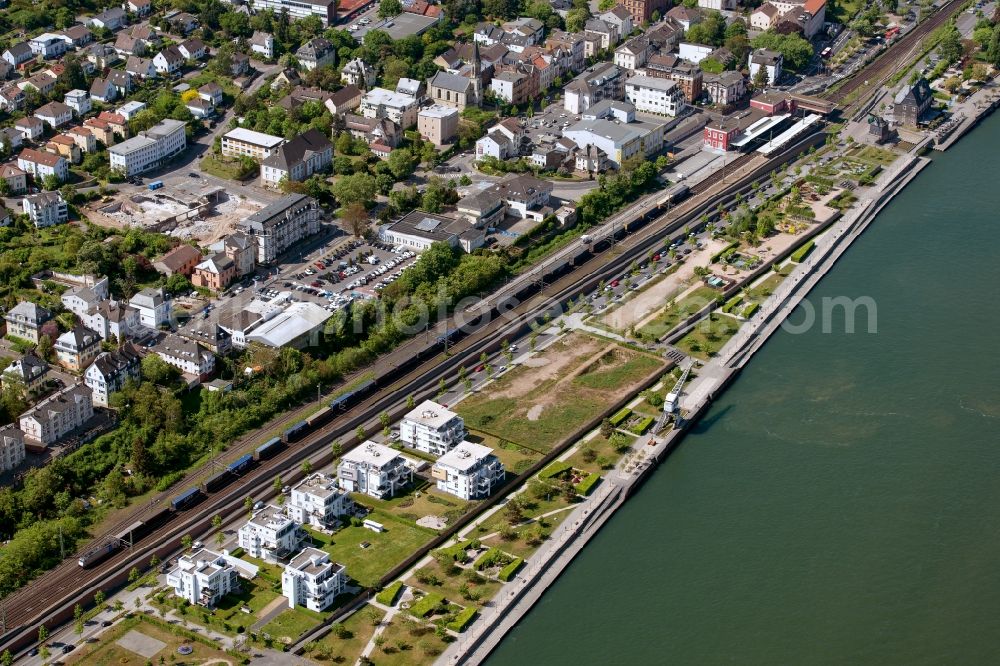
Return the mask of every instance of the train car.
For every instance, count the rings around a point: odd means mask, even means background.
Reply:
[[[332,400],[329,406],[331,410],[345,410],[356,400],[362,397],[373,389],[376,384],[374,380],[366,380],[349,391]]]
[[[110,541],[86,552],[79,557],[78,564],[81,568],[87,568],[96,564],[104,560],[116,551],[120,549],[120,542],[116,541]]]
[[[140,520],[114,535],[115,539],[121,542],[132,544],[139,540],[146,532],[144,521]]]
[[[306,422],[311,430],[325,424],[331,420],[334,414],[334,412],[327,406],[321,409],[307,419]]]
[[[686,184],[682,183],[678,183],[668,189],[666,195],[666,199],[669,203],[674,204],[682,200],[688,196],[690,192],[690,187]]]
[[[160,510],[143,520],[144,528],[143,536],[149,533],[153,530],[166,522],[172,516],[172,509],[168,506],[164,506]]]
[[[202,485],[202,489],[207,493],[215,492],[234,480],[233,474],[227,470],[225,470],[214,475],[205,480]]]
[[[301,421],[285,430],[282,436],[282,440],[287,443],[292,443],[301,439],[305,435],[308,430],[309,426],[306,421]]]
[[[254,455],[255,459],[259,461],[268,459],[274,456],[283,447],[283,443],[280,437],[274,437],[261,445],[255,450]]]
[[[227,468],[227,471],[233,474],[240,474],[247,470],[253,463],[253,456],[250,454],[245,454],[231,463]]]
[[[173,511],[181,511],[188,508],[201,499],[202,490],[196,487],[192,487],[175,497],[171,501],[171,507]]]

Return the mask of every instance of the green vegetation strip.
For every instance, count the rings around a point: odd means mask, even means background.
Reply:
[[[433,593],[428,593],[412,606],[408,611],[413,615],[420,618],[424,618],[433,612],[443,604],[444,598],[440,595]]]
[[[646,417],[638,422],[632,430],[639,435],[645,434],[645,433],[653,424],[655,420],[651,417]]]
[[[728,313],[735,309],[743,300],[743,295],[736,295],[727,301],[722,308],[722,311]]]
[[[566,462],[559,461],[555,461],[539,473],[539,478],[544,480],[559,477],[572,469],[572,465]]]
[[[523,564],[524,560],[522,558],[518,557],[501,569],[501,571],[497,574],[499,579],[504,582],[509,582]]]
[[[724,255],[738,247],[739,243],[738,240],[730,243],[723,248],[718,252],[712,255],[710,259],[710,263],[715,263]]]
[[[390,606],[394,605],[397,597],[403,586],[402,581],[396,581],[376,595],[376,601],[385,605]]]
[[[473,607],[467,607],[457,614],[453,620],[447,624],[447,628],[459,633],[463,632],[474,620],[478,614],[477,608]]]
[[[745,318],[750,318],[760,307],[758,303],[752,303],[743,310],[742,315]]]
[[[630,408],[625,407],[613,415],[609,420],[612,426],[618,426],[631,416],[632,412]]]
[[[591,473],[575,486],[575,490],[579,495],[588,496],[601,477],[598,473]]]
[[[438,552],[456,561],[464,562],[466,558],[466,552],[473,545],[474,540],[470,539],[471,540],[465,540],[448,547],[439,549]]]
[[[800,263],[815,247],[815,240],[809,240],[792,254],[790,258],[794,263]]]

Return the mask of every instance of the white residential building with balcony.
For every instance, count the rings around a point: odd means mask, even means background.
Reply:
[[[255,513],[238,531],[238,543],[250,556],[270,561],[286,558],[299,550],[303,536],[300,525],[284,512],[280,507],[268,505]]]
[[[505,478],[505,470],[501,461],[493,454],[493,450],[488,447],[468,442],[463,442],[457,447],[440,458],[432,468],[432,476],[436,481],[438,490],[452,494],[464,500],[482,499],[489,496],[494,488],[502,484]]]
[[[290,517],[298,523],[322,529],[330,528],[339,516],[346,515],[353,508],[353,503],[348,494],[338,487],[335,478],[319,473],[314,473],[292,488],[290,500],[287,506]]]
[[[412,480],[412,471],[404,458],[399,453],[388,447],[369,440],[345,454],[338,465],[337,471],[339,487],[348,492],[356,492],[368,494],[379,499],[385,499],[390,497]]]
[[[337,596],[344,592],[347,576],[343,565],[330,561],[329,556],[326,552],[312,547],[306,547],[287,564],[282,574],[282,595],[287,598],[289,607],[303,606],[315,612],[321,612],[330,607]]]
[[[226,594],[238,592],[240,588],[238,569],[230,557],[205,549],[183,555],[178,559],[178,565],[167,574],[167,582],[174,590],[175,594],[193,604],[209,607],[215,606]],[[257,569],[252,564],[246,564],[246,568]]]
[[[627,100],[633,104],[637,111],[672,117],[677,116],[684,107],[684,98],[682,89],[674,80],[644,76],[634,76],[626,81],[625,87]]]
[[[405,415],[400,425],[400,439],[411,448],[438,456],[443,455],[465,439],[466,431],[463,419],[454,412],[433,401],[427,400]]]

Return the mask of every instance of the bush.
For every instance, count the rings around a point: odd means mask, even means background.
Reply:
[[[452,621],[447,624],[447,628],[459,633],[463,632],[474,620],[478,613],[477,608],[470,606],[459,612]]]
[[[759,303],[752,303],[746,307],[742,313],[743,318],[750,318],[759,308]]]
[[[156,491],[165,491],[185,476],[184,471],[178,471],[169,474],[161,478],[156,485]]]
[[[449,557],[454,561],[461,562],[465,562],[467,558],[466,552],[473,544],[475,540],[470,539],[465,541],[460,542],[449,547],[439,549],[438,552]]]
[[[236,547],[230,552],[230,556],[237,558],[241,557],[245,552],[242,547]]]
[[[581,495],[587,496],[600,479],[600,475],[596,473],[591,473],[579,483],[575,485],[576,492]]]
[[[546,479],[557,478],[563,475],[572,469],[572,465],[566,462],[556,461],[548,466],[538,474],[540,479]]]
[[[420,618],[425,618],[439,608],[444,602],[444,598],[440,595],[433,593],[428,593],[422,598],[410,607],[409,612],[413,615]]]
[[[638,421],[632,429],[636,434],[642,435],[654,424],[655,420],[653,417],[646,417],[639,421]]]
[[[510,561],[510,557],[499,548],[493,547],[477,559],[474,565],[475,569],[480,571],[495,566],[501,566],[505,565]]]
[[[612,426],[616,427],[620,426],[623,422],[631,416],[632,413],[630,408],[625,407],[608,419],[612,425]]]
[[[395,581],[376,595],[376,601],[387,606],[393,606],[398,595],[403,585],[402,581]]]
[[[518,557],[501,569],[501,571],[497,574],[499,579],[504,582],[508,582],[511,580],[523,563],[523,559]]]
[[[722,308],[722,312],[728,313],[735,309],[742,301],[743,299],[742,295],[736,295],[727,301]]]
[[[734,250],[738,247],[739,243],[738,240],[730,243],[718,252],[710,257],[710,263],[714,263],[718,261],[722,256]]]
[[[800,263],[813,249],[815,246],[814,240],[810,240],[791,254],[791,260],[796,263]]]

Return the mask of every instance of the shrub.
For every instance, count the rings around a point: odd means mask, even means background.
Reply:
[[[750,318],[759,308],[759,303],[752,303],[743,310],[742,315],[745,318]]]
[[[439,549],[438,552],[449,557],[454,561],[465,562],[467,558],[466,551],[472,547],[475,540],[470,539],[470,540],[463,541],[448,547]]]
[[[574,486],[577,493],[584,496],[588,495],[600,479],[600,475],[596,473],[591,473],[579,483]]]
[[[655,421],[653,417],[646,417],[639,421],[638,421],[632,429],[636,434],[642,435],[653,425]]]
[[[439,608],[444,602],[444,598],[440,595],[433,593],[428,593],[422,598],[410,607],[409,612],[413,615],[420,618],[425,618]]]
[[[402,581],[397,580],[384,589],[376,595],[376,601],[387,606],[393,606],[398,595],[403,585]]]
[[[480,571],[495,566],[502,566],[507,564],[511,560],[508,555],[498,548],[491,548],[477,559],[474,565],[475,569]]]
[[[539,478],[544,479],[549,479],[558,477],[566,473],[572,469],[572,467],[569,463],[558,461],[552,463],[539,473]]]
[[[466,629],[468,625],[472,623],[478,614],[477,608],[470,606],[459,612],[452,621],[447,624],[448,628],[456,632],[461,633]]]
[[[508,582],[511,580],[523,563],[523,559],[518,557],[501,569],[501,571],[497,574],[499,579],[504,582]]]
[[[738,247],[739,243],[738,240],[730,243],[718,252],[710,257],[710,263],[714,263],[718,261],[722,256],[732,251]]]
[[[722,312],[729,313],[734,309],[741,303],[743,299],[742,295],[736,295],[727,301],[722,308]]]
[[[792,254],[790,258],[794,263],[799,263],[812,251],[815,246],[814,240],[809,240],[794,252]]]
[[[632,413],[630,408],[625,407],[620,410],[609,419],[610,423],[615,427],[619,426],[622,423],[631,416]]]

